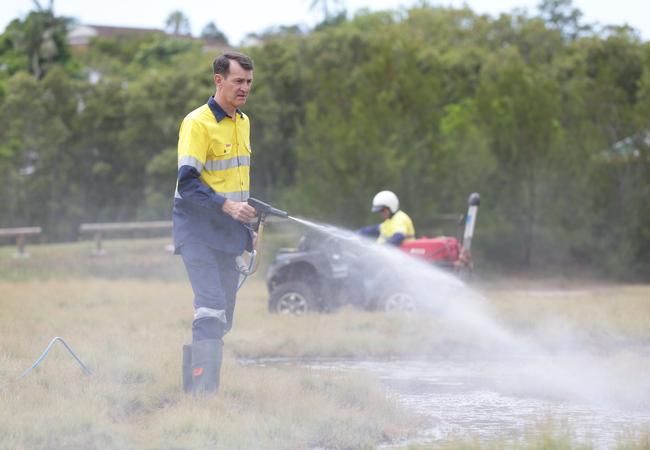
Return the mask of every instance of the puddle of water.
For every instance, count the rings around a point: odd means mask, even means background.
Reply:
[[[638,401],[629,403],[631,399],[614,393],[610,396],[588,399],[580,392],[573,392],[570,387],[563,390],[530,377],[530,372],[557,365],[562,363],[551,359],[539,357],[529,360],[492,360],[474,361],[458,360],[422,361],[342,361],[314,362],[307,365],[315,369],[364,371],[379,377],[388,395],[409,409],[425,417],[427,429],[422,432],[419,442],[433,442],[453,438],[475,438],[483,441],[494,440],[515,440],[524,438],[529,431],[544,423],[561,424],[562,429],[570,430],[578,443],[591,444],[594,449],[607,449],[615,447],[619,440],[650,432],[650,398],[647,391],[638,392]],[[584,373],[585,383],[590,374]],[[623,379],[617,383],[626,384]]]

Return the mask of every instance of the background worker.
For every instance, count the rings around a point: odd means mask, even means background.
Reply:
[[[181,254],[194,294],[194,319],[192,325],[192,346],[184,346],[183,359],[183,389],[197,393],[218,391],[223,350],[223,337],[232,326],[239,273],[235,264],[236,257],[246,250],[252,250],[252,232],[246,225],[254,219],[257,212],[245,202],[249,196],[250,179],[249,175],[251,151],[249,118],[238,108],[245,103],[253,82],[253,61],[247,56],[233,51],[217,57],[213,63],[213,76],[216,92],[206,103],[188,114],[182,122],[179,133],[178,150],[178,174],[173,213],[173,227],[175,252]]]
[[[399,209],[399,199],[392,191],[381,191],[374,196],[372,203],[372,212],[378,212],[384,220],[382,223],[365,227],[359,230],[360,234],[371,237],[377,237],[377,243],[387,243],[393,245],[400,246],[403,242],[415,238],[415,231],[412,221],[408,215]]]

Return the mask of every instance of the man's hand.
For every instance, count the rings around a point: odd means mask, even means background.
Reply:
[[[238,202],[226,199],[222,207],[222,211],[232,217],[236,220],[241,222],[248,223],[252,221],[256,216],[256,210],[245,202]]]

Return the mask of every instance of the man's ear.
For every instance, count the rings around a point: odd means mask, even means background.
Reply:
[[[222,84],[224,79],[223,75],[219,74],[214,74],[214,82],[217,87],[218,87]]]

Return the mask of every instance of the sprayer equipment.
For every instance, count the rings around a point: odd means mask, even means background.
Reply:
[[[236,261],[238,270],[241,274],[240,281],[238,287],[239,290],[248,276],[254,274],[257,270],[259,266],[259,252],[258,247],[260,247],[262,241],[265,222],[268,216],[273,216],[285,219],[292,219],[287,212],[276,208],[258,199],[250,197],[246,202],[257,211],[257,220],[254,226],[249,226],[249,228],[256,232],[257,236],[255,240],[253,251],[250,253],[248,262],[246,262],[243,256],[237,257]]]

